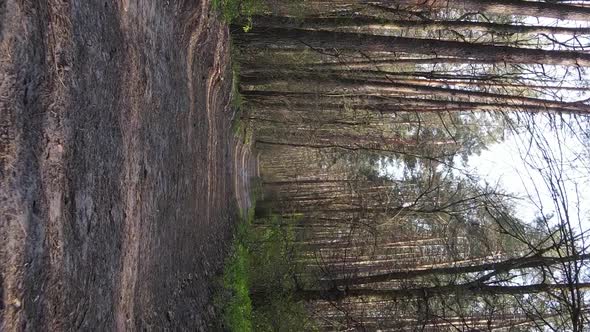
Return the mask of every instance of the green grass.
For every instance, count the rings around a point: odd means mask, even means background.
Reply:
[[[257,191],[253,189],[251,198],[252,206],[246,211],[239,211],[239,222],[237,226],[236,234],[231,252],[227,259],[226,258],[222,282],[222,292],[218,295],[216,300],[222,311],[222,317],[223,323],[227,330],[234,332],[244,332],[253,331],[252,314],[252,303],[249,293],[251,285],[250,284],[251,263],[252,259],[248,244],[249,231],[254,219],[254,209]]]
[[[230,331],[241,332],[245,332],[252,331],[252,305],[249,293],[250,286],[249,281],[249,267],[250,255],[248,250],[244,244],[240,241],[240,233],[244,233],[245,224],[241,223],[238,227],[238,238],[231,254],[226,261],[223,279],[224,297],[222,307],[224,324]]]
[[[239,220],[230,254],[226,260],[220,290],[215,299],[216,306],[221,309],[224,329],[232,332],[265,331],[317,331],[313,321],[311,320],[303,303],[295,299],[294,292],[301,286],[295,279],[299,266],[296,262],[297,252],[295,243],[296,235],[293,225],[299,221],[297,217],[284,218],[273,214],[265,217],[257,217],[255,211],[256,202],[264,200],[261,179],[255,178],[251,180],[250,200],[252,206],[245,210],[239,210]],[[307,283],[303,279],[299,283]]]
[[[273,214],[269,216],[255,221],[260,225],[261,221],[265,226],[249,229],[249,249],[253,252],[250,271],[251,289],[257,295],[253,302],[253,328],[257,331],[316,331],[314,323],[310,318],[303,302],[298,300],[295,292],[306,284],[306,280],[301,280],[297,273],[301,271],[301,267],[297,260],[296,233],[293,226],[299,221],[294,218],[284,218]]]
[[[294,279],[297,267],[294,260],[296,253],[293,246],[295,234],[292,227],[284,227],[285,220],[275,215],[256,221],[254,206],[246,211],[239,211],[241,216],[231,254],[226,260],[222,283],[222,293],[216,298],[217,305],[221,307],[224,329],[234,332],[257,331],[317,331],[309,317],[303,303],[294,299],[293,293],[297,288]],[[252,191],[252,203],[261,194],[256,185]],[[253,301],[250,294],[257,294],[257,301]],[[259,225],[262,220],[266,226],[261,228],[254,225]]]
[[[243,30],[247,33],[252,27],[252,16],[263,13],[266,9],[266,6],[263,0],[212,0],[213,8],[220,12],[225,22],[229,24],[239,21],[241,22]]]

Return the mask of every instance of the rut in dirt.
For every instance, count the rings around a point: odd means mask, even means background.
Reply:
[[[142,329],[206,329],[215,313],[211,304],[213,277],[220,272],[236,216],[236,191],[240,191],[239,205],[247,205],[248,173],[241,168],[250,162],[248,149],[237,145],[230,127],[233,111],[229,105],[232,77],[229,69],[228,30],[217,18],[208,1],[107,1],[103,2],[23,1],[0,1],[0,171],[2,176],[0,239],[0,330]]]

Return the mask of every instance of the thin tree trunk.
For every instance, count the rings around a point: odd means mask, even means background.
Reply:
[[[530,105],[518,105],[496,102],[489,103],[466,101],[453,101],[422,98],[411,98],[396,96],[383,97],[379,96],[358,94],[348,94],[346,100],[339,95],[274,91],[243,91],[243,95],[247,97],[250,102],[262,105],[286,107],[287,106],[317,107],[318,112],[324,109],[336,111],[345,109],[343,100],[348,101],[347,106],[354,109],[375,111],[381,113],[390,113],[406,111],[411,112],[429,112],[433,111],[444,112],[483,111],[516,111],[539,112],[550,111],[568,113],[572,109],[557,107]],[[285,98],[281,101],[276,100],[281,97]]]
[[[348,297],[377,297],[394,299],[409,298],[418,298],[459,294],[486,295],[515,295],[536,294],[546,292],[561,290],[569,290],[573,285],[568,284],[536,284],[517,286],[496,286],[473,284],[467,284],[427,287],[407,289],[350,289],[345,291],[341,291],[337,289],[325,290],[299,290],[296,295],[299,299],[308,301],[321,300],[339,300]],[[590,289],[590,283],[579,283],[573,286],[580,290],[585,289]]]
[[[505,0],[381,0],[381,4],[400,5],[436,8],[451,8],[463,10],[471,12],[483,12],[507,15],[529,16],[553,18],[564,20],[574,20],[587,21],[590,16],[590,8],[578,6],[539,1]]]
[[[384,66],[398,66],[411,65],[430,64],[434,65],[439,64],[471,64],[475,65],[484,64],[496,64],[496,60],[486,59],[488,60],[480,59],[475,59],[435,57],[436,58],[408,58],[390,59],[368,60],[347,61],[316,63],[309,64],[308,67],[319,68],[349,69],[373,69]]]
[[[467,87],[471,86],[488,87],[512,87],[528,89],[575,91],[588,91],[588,87],[581,87],[562,85],[549,84],[548,79],[546,84],[538,84],[510,83],[511,78],[498,75],[483,75],[479,76],[465,75],[438,74],[434,72],[398,72],[379,70],[346,70],[320,69],[319,73],[314,72],[313,77],[318,75],[325,76],[329,75],[337,77],[359,78],[378,80],[385,83],[394,81],[415,84],[441,87],[452,86],[462,86]],[[293,69],[280,70],[278,68],[266,68],[253,68],[242,70],[240,74],[243,79],[244,77],[246,82],[264,77],[280,78],[301,76],[305,71]]]
[[[529,268],[547,266],[570,262],[577,260],[590,259],[590,254],[585,255],[564,257],[529,257],[517,258],[495,263],[491,263],[469,266],[452,267],[404,271],[397,271],[361,277],[336,279],[326,281],[331,285],[339,286],[348,285],[355,285],[375,283],[396,280],[406,280],[420,277],[436,275],[460,274],[489,271],[502,272],[506,272],[515,269]]]
[[[386,82],[367,81],[343,78],[326,79],[320,78],[313,79],[307,78],[301,78],[301,75],[297,80],[297,85],[309,88],[321,93],[332,94],[375,94],[386,97],[390,96],[414,94],[417,95],[431,95],[442,96],[450,98],[464,98],[470,101],[479,101],[487,103],[501,103],[523,108],[528,105],[545,108],[559,108],[571,112],[590,112],[590,106],[579,103],[571,103],[535,98],[476,91],[453,89],[442,87],[413,84],[392,81]],[[246,84],[250,83],[254,80],[254,84],[265,84],[282,82],[289,83],[289,80],[283,80],[259,76],[250,78],[245,77],[241,80]]]

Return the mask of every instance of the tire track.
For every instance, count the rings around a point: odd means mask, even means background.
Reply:
[[[220,64],[221,60],[225,60],[224,52],[227,42],[227,29],[220,29],[217,35],[217,41],[214,53],[214,61],[212,67],[209,72],[209,75],[206,86],[206,106],[208,126],[208,139],[207,146],[208,160],[207,204],[207,220],[210,220],[210,211],[216,201],[216,194],[214,186],[214,182],[217,178],[216,155],[216,146],[218,142],[217,137],[217,119],[215,113],[223,110],[218,110],[213,106],[217,106],[217,101],[218,85],[221,81],[221,77],[222,69]]]

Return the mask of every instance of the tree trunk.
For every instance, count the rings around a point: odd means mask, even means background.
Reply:
[[[451,112],[474,111],[514,111],[543,112],[550,111],[567,113],[573,110],[559,107],[528,105],[519,105],[497,102],[490,103],[467,101],[453,101],[422,98],[415,98],[388,96],[384,98],[379,96],[358,94],[348,95],[346,99],[336,95],[322,94],[273,91],[244,91],[243,95],[248,97],[249,102],[256,103],[260,105],[283,107],[287,106],[316,107],[318,111],[327,110],[337,111],[344,109],[344,100],[347,100],[346,106],[352,109],[375,111],[380,113],[409,112]],[[276,100],[283,96],[283,100]]]
[[[578,283],[574,285],[565,284],[536,284],[517,286],[495,286],[475,284],[468,284],[452,285],[405,289],[351,289],[344,291],[339,290],[335,288],[328,290],[302,290],[297,293],[297,297],[302,300],[310,301],[319,300],[339,300],[348,297],[376,297],[393,299],[410,298],[429,298],[433,296],[441,296],[457,294],[486,295],[516,295],[535,294],[559,290],[568,290],[573,287],[580,290],[585,289],[590,289],[590,283]]]
[[[537,256],[517,258],[495,263],[491,263],[469,266],[438,268],[420,270],[398,271],[373,275],[363,277],[347,278],[328,280],[326,282],[335,286],[368,284],[396,280],[406,280],[420,277],[436,275],[447,275],[451,274],[455,275],[469,273],[482,272],[486,271],[505,272],[515,269],[530,268],[548,266],[590,258],[590,254],[585,255],[564,257],[535,257]]]
[[[384,20],[379,18],[360,16],[362,17],[339,17],[295,19],[290,17],[269,15],[267,16],[255,16],[253,19],[253,25],[257,27],[267,27],[290,28],[321,30],[333,31],[342,30],[358,30],[362,29],[375,30],[383,29],[387,30],[410,29],[416,29],[428,31],[445,30],[464,30],[490,32],[501,34],[554,34],[575,35],[590,34],[590,28],[574,28],[566,27],[519,25],[504,24],[483,22],[459,21],[445,21],[425,20],[421,21],[409,20]]]
[[[393,81],[387,82],[368,81],[343,78],[325,79],[321,78],[311,79],[309,77],[314,75],[307,75],[307,77],[296,77],[298,86],[302,86],[321,93],[332,94],[374,94],[386,97],[402,95],[404,96],[411,95],[431,95],[442,96],[450,98],[463,98],[469,101],[478,101],[488,103],[498,103],[510,105],[526,110],[526,106],[532,106],[544,108],[562,109],[566,112],[579,112],[584,113],[590,111],[590,106],[580,103],[570,103],[529,97],[525,97],[484,92],[414,84]],[[241,81],[247,84],[254,80],[254,84],[265,84],[281,82],[289,84],[289,80],[283,80],[259,76],[250,78],[243,77]]]
[[[511,87],[523,89],[575,91],[588,91],[588,87],[582,87],[550,84],[549,79],[541,84],[509,83],[513,80],[509,77],[503,77],[500,75],[484,75],[480,76],[464,75],[439,74],[432,72],[398,72],[378,70],[360,70],[350,71],[346,70],[320,69],[320,71],[306,76],[332,76],[336,78],[349,78],[373,80],[383,83],[392,82],[404,83],[440,87],[456,86],[467,87],[502,87],[506,88]],[[258,69],[247,69],[242,71],[240,75],[246,83],[250,81],[256,83],[256,80],[262,79],[266,77],[279,78],[291,78],[303,75],[306,71],[289,69],[283,70],[272,68],[260,68]]]
[[[253,28],[251,32],[246,33],[234,26],[237,43],[252,48],[301,48],[308,47],[318,50],[332,50],[337,49],[376,52],[400,52],[433,56],[441,56],[460,57],[470,59],[492,60],[499,63],[539,64],[573,66],[590,66],[590,54],[586,53],[570,51],[555,51],[477,44],[464,42],[384,36],[356,33],[313,31],[298,29],[272,28]]]
[[[564,4],[558,4],[549,2],[535,1],[509,0],[382,0],[381,4],[397,5],[414,6],[436,8],[451,8],[463,10],[470,12],[482,12],[506,15],[528,16],[554,18],[564,20],[574,20],[587,21],[590,16],[590,8]]]

